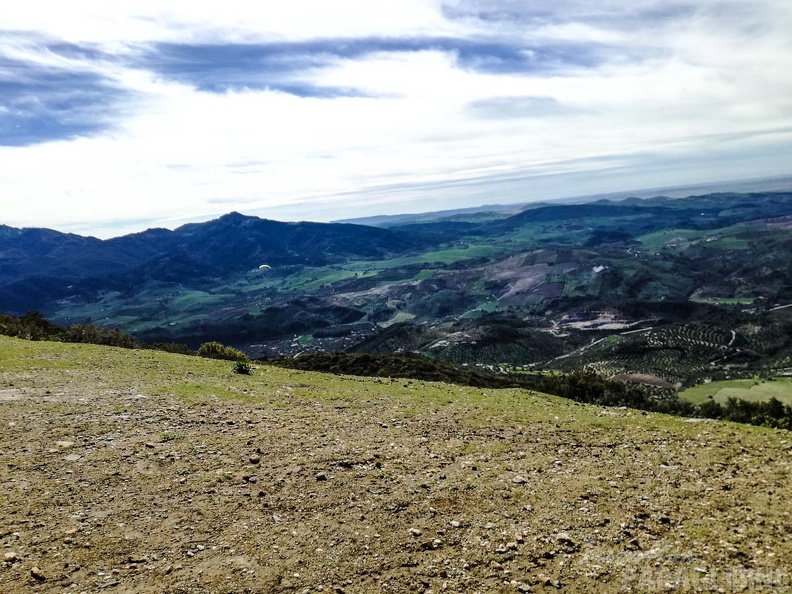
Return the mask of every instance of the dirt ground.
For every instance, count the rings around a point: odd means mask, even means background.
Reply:
[[[791,435],[785,432],[717,423],[692,422],[633,411],[590,407],[520,391],[485,391],[418,382],[327,376],[261,367],[250,377],[232,374],[228,363],[146,352],[1,340],[0,350],[0,592],[230,593],[247,592],[586,592],[789,591],[792,576]]]

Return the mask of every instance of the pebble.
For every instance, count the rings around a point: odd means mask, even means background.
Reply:
[[[43,573],[41,569],[36,566],[35,566],[31,568],[30,573],[33,578],[38,581],[46,581],[46,577]]]
[[[515,484],[524,484],[528,482],[527,479],[519,475],[516,475],[511,481]]]
[[[75,443],[71,441],[61,440],[55,442],[55,445],[61,448],[68,448],[73,446],[74,444]]]
[[[454,520],[453,520],[449,522],[450,526],[454,527],[455,528],[460,528],[462,524],[461,523],[461,522]]]
[[[4,553],[4,561],[8,562],[12,562],[16,561],[20,558],[19,557],[17,553],[13,551],[8,552]]]
[[[326,473],[322,472],[315,473],[315,477],[316,481],[327,481],[328,477]]]
[[[408,531],[411,535],[415,537],[420,536],[422,535],[422,531],[416,528],[410,528]]]
[[[561,532],[556,535],[556,541],[561,544],[574,545],[574,541],[569,535],[569,534],[565,532]]]
[[[261,460],[261,457],[257,454],[254,454],[250,455],[249,460],[251,464],[259,464]]]
[[[66,461],[73,462],[80,460],[82,456],[81,456],[77,454],[70,454],[62,458]]]

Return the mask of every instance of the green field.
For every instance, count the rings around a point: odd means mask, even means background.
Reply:
[[[766,401],[774,397],[783,403],[792,405],[792,378],[777,378],[770,380],[755,378],[712,382],[695,386],[687,389],[680,393],[680,397],[694,403],[703,402],[712,396],[715,400],[722,403],[731,397],[751,401]]]

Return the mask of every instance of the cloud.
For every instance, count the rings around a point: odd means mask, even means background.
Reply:
[[[789,172],[792,117],[792,8],[786,1],[766,0],[751,4],[717,0],[693,2],[559,0],[553,3],[500,0],[427,0],[258,3],[228,0],[221,5],[151,0],[107,2],[78,0],[67,5],[29,0],[4,17],[0,39],[0,177],[4,224],[58,227],[101,235],[216,216],[233,209],[264,216],[335,219],[349,216],[498,202]]]

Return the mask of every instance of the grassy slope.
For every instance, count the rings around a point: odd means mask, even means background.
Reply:
[[[46,578],[35,590],[58,593],[74,582],[77,591],[95,591],[115,581],[115,592],[319,591],[341,587],[347,592],[479,591],[512,593],[522,586],[558,583],[566,591],[662,590],[666,581],[693,588],[709,580],[722,587],[726,570],[740,579],[750,575],[790,577],[792,522],[786,504],[792,494],[789,457],[792,437],[785,432],[718,423],[693,423],[665,416],[596,408],[519,390],[491,391],[412,381],[365,379],[260,367],[252,377],[231,374],[231,363],[154,352],[0,339],[0,517],[4,518],[0,541],[17,556],[0,568],[0,591],[28,592],[36,585],[30,571],[36,565]],[[249,462],[259,449],[260,463]]]

